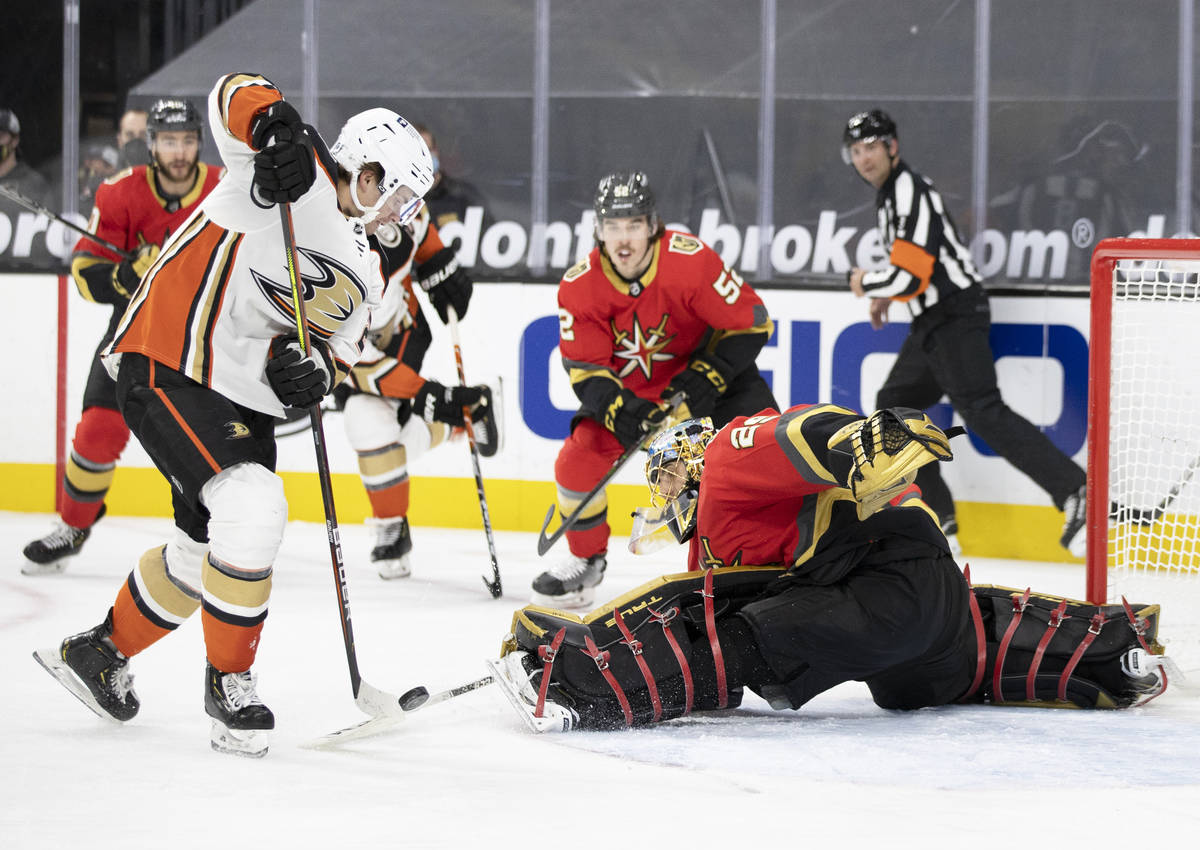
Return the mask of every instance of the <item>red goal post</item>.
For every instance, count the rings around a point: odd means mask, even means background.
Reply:
[[[1088,414],[1088,512],[1087,599],[1099,603],[1125,592],[1117,579],[1132,579],[1139,590],[1147,577],[1155,581],[1187,579],[1187,596],[1200,596],[1200,476],[1191,481],[1200,464],[1200,239],[1124,239],[1104,239],[1094,251],[1091,264],[1090,372]],[[1164,615],[1168,615],[1175,593],[1150,583],[1161,598],[1137,600],[1164,603]]]

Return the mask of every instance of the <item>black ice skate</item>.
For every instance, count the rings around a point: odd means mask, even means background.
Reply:
[[[205,688],[205,711],[212,718],[211,745],[215,751],[256,758],[264,756],[268,749],[267,730],[273,729],[275,724],[273,713],[262,703],[256,692],[256,676],[249,672],[225,673],[214,668],[210,663],[206,667]]]
[[[595,588],[602,580],[606,567],[606,556],[602,553],[585,559],[570,554],[562,561],[536,577],[533,583],[532,601],[536,604],[559,608],[577,608],[590,607],[594,599]]]
[[[1082,558],[1086,556],[1086,522],[1087,518],[1086,509],[1086,485],[1066,498],[1063,506],[1064,518],[1064,524],[1060,542],[1063,547],[1069,550],[1073,556]]]
[[[110,639],[112,631],[112,610],[110,609],[104,622],[91,630],[66,638],[57,648],[36,650],[33,654],[34,658],[67,689],[99,716],[127,722],[137,714],[141,703],[132,687],[133,677],[128,671],[128,659],[115,648]]]
[[[495,388],[482,385],[483,397],[470,413],[476,446],[481,457],[492,457],[498,452],[501,442],[501,435],[499,422],[501,399],[501,384],[498,379]]]
[[[35,575],[56,574],[64,571],[68,559],[78,554],[90,535],[92,528],[76,528],[60,520],[57,527],[47,535],[28,544],[23,551],[26,561],[21,570],[24,575]],[[107,508],[103,505],[97,517],[97,522],[105,513]]]
[[[412,543],[409,525],[405,517],[398,518],[374,518],[369,521],[376,526],[376,542],[370,557],[380,577],[387,580],[406,577],[411,574],[411,557]]]

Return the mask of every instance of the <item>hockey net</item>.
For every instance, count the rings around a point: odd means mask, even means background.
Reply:
[[[1088,598],[1092,601],[1161,603],[1162,609],[1160,636],[1169,653],[1185,670],[1200,671],[1200,475],[1195,474],[1200,466],[1200,239],[1111,239],[1100,242],[1091,264],[1091,316],[1088,463]]]

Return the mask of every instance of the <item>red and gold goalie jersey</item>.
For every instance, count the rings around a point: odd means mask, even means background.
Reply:
[[[711,348],[727,334],[770,332],[771,323],[760,297],[710,248],[690,234],[668,230],[652,244],[653,258],[648,268],[637,281],[627,281],[618,274],[598,246],[585,259],[567,271],[559,285],[560,352],[574,389],[582,397],[582,384],[596,378],[612,379],[642,398],[657,401],[671,379],[686,367],[690,356],[702,348]]]
[[[815,585],[836,582],[868,554],[876,539],[906,537],[946,547],[934,512],[921,500],[919,488],[910,485],[883,509],[859,522],[855,500],[843,483],[849,479],[850,456],[827,447],[828,440],[845,424],[864,419],[860,414],[832,404],[796,406],[782,413],[767,409],[753,416],[735,418],[713,438],[705,451],[697,511],[696,532],[690,542],[689,569],[741,565],[776,565],[788,567]]]
[[[199,204],[216,186],[224,172],[222,168],[198,162],[195,180],[191,189],[180,198],[165,197],[158,189],[153,170],[146,165],[134,166],[107,179],[97,190],[89,227],[91,233],[131,253],[146,244],[163,245],[171,234],[178,230]],[[72,275],[82,295],[89,300],[124,307],[133,293],[125,291],[113,273],[113,266],[122,259],[87,236],[76,243],[71,267]]]

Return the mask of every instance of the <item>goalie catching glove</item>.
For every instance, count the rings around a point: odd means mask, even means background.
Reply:
[[[416,267],[415,276],[422,289],[427,293],[443,324],[449,324],[448,308],[453,307],[458,320],[465,318],[470,299],[473,291],[473,281],[461,267],[455,249],[451,247],[445,247],[434,254],[430,259]]]
[[[313,352],[305,356],[299,340],[296,336],[281,336],[273,340],[265,370],[268,382],[278,398],[286,407],[307,408],[321,401],[331,388],[333,371],[330,355],[324,344],[309,337]]]
[[[851,467],[846,485],[858,503],[858,518],[864,520],[879,510],[913,483],[919,468],[930,462],[952,460],[953,455],[948,442],[951,437],[964,433],[966,429],[956,426],[944,432],[920,411],[898,407],[875,412],[865,419],[848,424],[835,433],[828,441],[828,449],[850,455]]]

